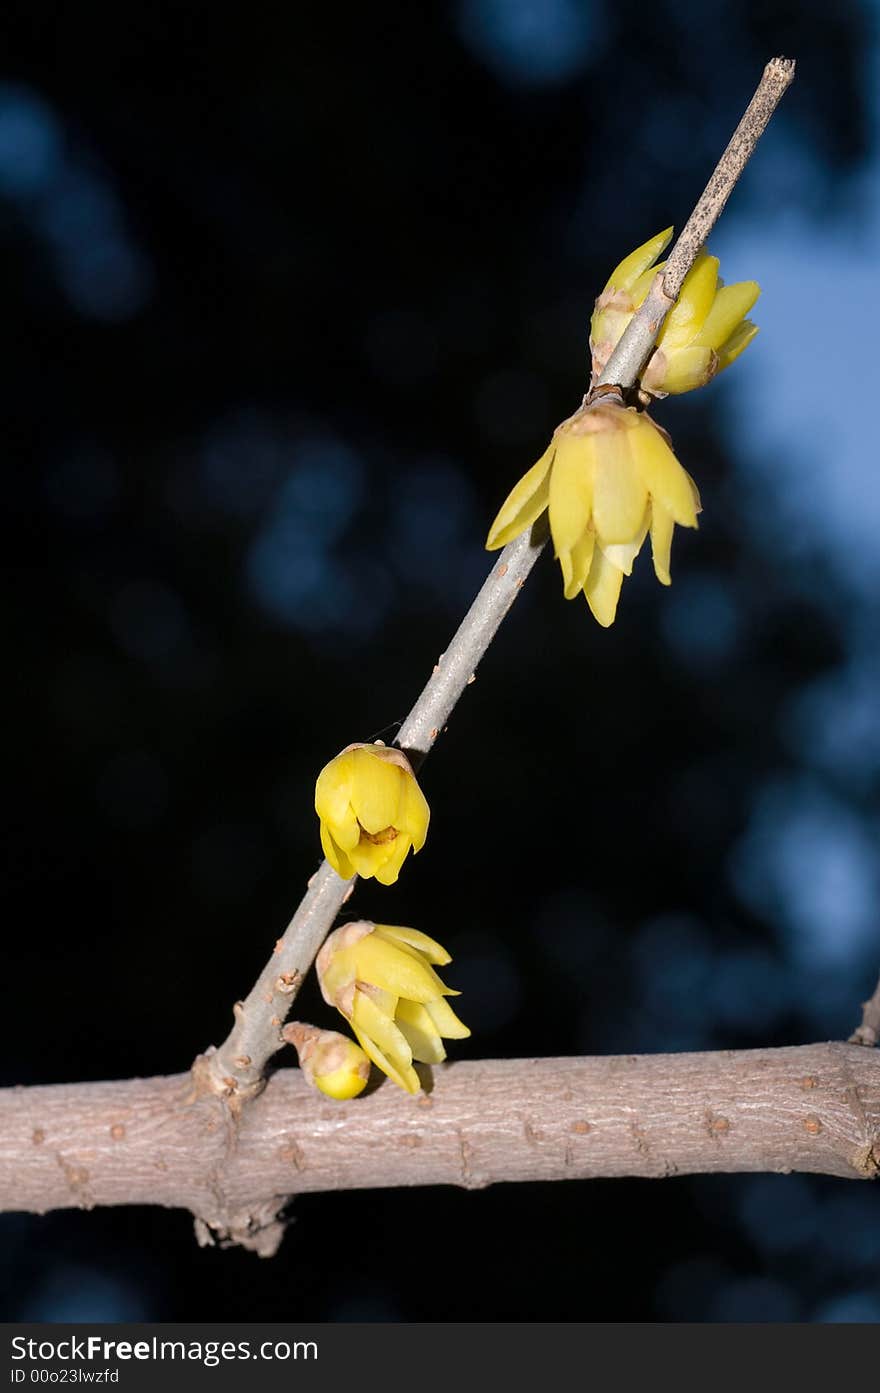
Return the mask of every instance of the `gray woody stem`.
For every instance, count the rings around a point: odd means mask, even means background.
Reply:
[[[197,1073],[204,1087],[241,1100],[259,1090],[266,1063],[283,1044],[280,1032],[303,978],[355,883],[342,881],[325,860],[311,880],[302,901],[249,995],[234,1008],[235,1024],[224,1044],[197,1060]],[[770,62],[743,117],[654,286],[617,345],[605,369],[604,382],[627,388],[635,384],[667,313],[680,290],[682,282],[744,168],[783,93],[794,77],[794,61],[778,58]],[[518,537],[504,549],[394,742],[409,753],[416,767],[425,759],[545,545],[547,531],[537,525],[530,534]]]
[[[880,1053],[838,1043],[762,1050],[585,1058],[515,1059],[456,1063],[433,1069],[433,1090],[414,1099],[387,1083],[350,1106],[323,1099],[295,1069],[278,1071],[231,1132],[225,1104],[210,1095],[193,1104],[192,1076],[0,1090],[0,1209],[44,1211],[56,1208],[150,1203],[192,1210],[201,1242],[237,1242],[268,1256],[281,1240],[284,1198],[295,1193],[436,1184],[480,1188],[496,1182],[625,1176],[660,1177],[699,1172],[813,1172],[855,1179],[875,1179],[880,1171]]]
[[[758,87],[705,189],[667,259],[662,274],[658,274],[644,302],[631,321],[607,363],[603,373],[603,383],[631,387],[643,369],[666,315],[679,295],[684,279],[723,209],[778,104],[794,77],[795,61],[779,57],[768,62]]]
[[[294,916],[248,997],[234,1007],[235,1025],[223,1046],[197,1060],[199,1078],[205,1086],[241,1098],[259,1088],[266,1061],[283,1045],[280,1030],[301,983],[341,907],[354,888],[354,880],[344,882],[325,860],[311,881]],[[394,742],[407,752],[415,768],[426,757],[545,544],[544,529],[536,526],[530,535],[522,535],[504,549]]]

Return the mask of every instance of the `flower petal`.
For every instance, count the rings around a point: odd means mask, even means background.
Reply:
[[[685,471],[686,477],[691,490],[695,510],[698,516],[702,511],[702,506],[699,491],[696,483],[689,473]]]
[[[744,320],[742,324],[736,329],[719,351],[719,372],[729,366],[745,349],[759,331],[758,326],[748,320]]]
[[[638,430],[630,433],[632,447],[640,472],[651,498],[661,503],[680,525],[696,527],[697,506],[691,481],[661,433],[648,418],[643,416],[640,420]]]
[[[348,853],[348,857],[357,874],[363,878],[370,878],[377,877],[380,870],[385,866],[391,852],[402,836],[408,849],[409,843],[402,833],[391,842],[376,844],[364,839]]]
[[[596,546],[590,571],[584,586],[584,592],[592,613],[602,627],[609,627],[614,621],[624,574],[608,562],[600,548]]]
[[[399,1070],[383,1053],[376,1044],[367,1034],[359,1030],[353,1025],[354,1032],[361,1046],[372,1062],[396,1084],[409,1093],[414,1094],[419,1092],[421,1087],[417,1074],[411,1065]]]
[[[374,1042],[398,1070],[404,1070],[412,1061],[412,1054],[408,1042],[394,1023],[371,998],[368,993],[356,989],[351,1020],[355,1027]]]
[[[320,827],[320,837],[324,856],[339,876],[344,880],[351,879],[356,873],[354,868],[345,852],[339,847],[325,822],[321,820]]]
[[[648,504],[638,536],[631,543],[607,544],[602,547],[607,560],[620,570],[627,576],[631,575],[634,561],[640,550],[647,534],[650,515],[650,504]]]
[[[398,816],[404,790],[403,783],[405,775],[398,766],[372,753],[369,748],[365,747],[352,752],[354,760],[352,783],[351,803],[360,825],[369,833],[374,834],[399,825]]]
[[[321,771],[316,782],[315,799],[315,808],[319,817],[333,823],[340,823],[349,814],[354,768],[353,751],[349,751],[335,757]]]
[[[690,344],[702,328],[711,309],[716,292],[719,262],[717,258],[701,251],[684,280],[678,300],[668,315],[657,337],[657,342],[667,353]]]
[[[383,1014],[393,1021],[400,1001],[395,994],[372,984],[365,984],[358,979],[358,989],[364,991]]]
[[[426,1004],[425,1008],[431,1017],[434,1024],[441,1035],[446,1038],[462,1039],[470,1037],[471,1032],[457,1016],[445,998],[441,998]]]
[[[760,287],[756,281],[745,281],[718,289],[714,302],[695,342],[719,351],[731,336],[755,304],[760,295]]]
[[[398,826],[411,837],[414,853],[420,851],[425,844],[430,818],[429,806],[414,776],[404,776],[404,782]]]
[[[659,262],[645,271],[635,282],[632,286],[629,293],[634,310],[640,308],[646,298],[656,276],[664,271],[666,262]]]
[[[408,833],[401,832],[393,843],[388,843],[381,849],[385,854],[383,858],[376,861],[375,877],[379,883],[387,886],[396,883],[404,861],[412,847],[411,839]]]
[[[632,453],[629,441],[640,433],[641,421],[637,420],[632,427],[608,430],[594,436],[597,454],[594,480],[593,516],[595,529],[600,544],[628,543],[636,538],[642,525],[647,505],[647,489]]]
[[[567,550],[562,550],[556,554],[562,571],[564,594],[566,599],[571,598],[579,592],[579,587],[576,586],[570,594],[573,572],[573,567],[571,557],[571,552]]]
[[[669,394],[681,394],[705,385],[709,381],[717,367],[717,355],[708,347],[694,344],[675,350],[669,354],[662,376],[658,384],[659,391]]]
[[[593,483],[593,463],[596,456],[595,435],[574,435],[565,431],[557,437],[558,445],[550,477],[549,490],[549,518],[555,553],[571,552],[586,530],[591,515]]]
[[[375,925],[374,933],[381,937],[406,946],[422,954],[430,964],[445,965],[451,961],[451,956],[438,942],[422,932],[403,926],[383,925]]]
[[[595,542],[595,533],[588,528],[570,552],[561,552],[559,558],[563,572],[565,599],[573,599],[579,594],[590,568]]]
[[[651,539],[653,561],[656,577],[664,585],[671,585],[670,564],[670,555],[674,524],[673,516],[658,500],[652,504]]]
[[[532,525],[547,506],[549,485],[548,476],[556,449],[555,438],[540,458],[514,487],[501,507],[490,529],[486,544],[486,550],[494,550],[502,547]]]
[[[378,936],[375,931],[359,941],[356,946],[356,964],[359,978],[393,993],[397,997],[424,1003],[444,995],[446,990],[441,980],[427,962],[421,960],[417,955]]]
[[[353,952],[351,946],[341,946],[339,934],[334,932],[328,938],[317,955],[316,972],[321,993],[326,1002],[340,1010],[344,1016],[348,1014],[357,975]]]
[[[442,1062],[446,1057],[446,1052],[441,1040],[441,1036],[427,1008],[422,1004],[404,1001],[399,1003],[395,1021],[399,1029],[406,1039],[411,1049],[413,1058],[423,1063],[434,1064]]]
[[[615,268],[606,284],[605,289],[630,289],[641,275],[650,268],[669,243],[673,233],[673,228],[669,227],[648,240],[623,259]]]

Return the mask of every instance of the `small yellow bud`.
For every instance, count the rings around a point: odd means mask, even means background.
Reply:
[[[370,1062],[362,1048],[340,1033],[317,1028],[303,1023],[293,1022],[284,1027],[282,1034],[285,1040],[296,1047],[302,1070],[309,1083],[327,1096],[337,1100],[351,1099],[362,1092],[369,1078]]]
[[[342,926],[330,935],[317,955],[316,968],[323,997],[349,1021],[359,1042],[373,1063],[408,1093],[417,1093],[421,1086],[412,1062],[439,1063],[446,1057],[443,1038],[467,1038],[471,1032],[457,1017],[445,998],[458,994],[445,986],[433,968],[450,962],[449,954],[436,941],[414,929],[359,921]]]
[[[760,287],[752,280],[725,287],[718,277],[718,260],[702,251],[684,280],[679,298],[665,320],[640,381],[642,391],[654,397],[683,393],[707,383],[739,355],[759,330],[746,317],[760,295]],[[672,236],[669,228],[639,248],[618,265],[595,304],[590,340],[594,386],[602,381],[605,366],[634,313],[644,301],[652,281],[664,264],[653,264]]]
[[[385,885],[394,884],[410,848],[415,855],[424,845],[431,813],[404,752],[378,744],[352,744],[323,768],[316,783],[315,806],[320,822],[321,843],[326,858],[344,880],[357,874],[365,878],[374,877]]]
[[[671,227],[650,239],[621,261],[612,273],[603,291],[596,300],[592,318],[590,343],[593,365],[593,385],[602,381],[602,370],[636,310],[643,303],[655,275],[662,270],[664,263],[655,264],[657,258],[671,240],[673,231]]]
[[[674,524],[696,528],[700,504],[696,486],[676,458],[665,433],[645,414],[605,400],[582,408],[558,427],[545,454],[514,488],[495,519],[486,544],[489,551],[505,545],[527,527],[547,507],[554,548],[563,573],[565,598],[572,599],[583,591],[595,619],[606,628],[613,623],[624,576],[630,575],[635,558],[650,531],[655,572],[662,584],[670,584],[669,561]]]

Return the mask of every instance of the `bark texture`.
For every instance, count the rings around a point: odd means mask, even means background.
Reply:
[[[200,1242],[239,1242],[265,1255],[273,1253],[283,1233],[282,1211],[289,1197],[300,1192],[438,1184],[480,1188],[496,1182],[633,1176],[664,1177],[694,1172],[801,1171],[872,1180],[880,1171],[880,1054],[853,1044],[829,1043],[771,1050],[663,1055],[461,1062],[436,1069],[426,1085],[431,1091],[412,1099],[386,1082],[365,1097],[338,1105],[313,1092],[296,1069],[276,1072],[263,1093],[238,1115],[227,1103],[194,1087],[192,1076],[0,1090],[0,1209],[43,1212],[55,1208],[142,1203],[185,1208],[194,1214]]]

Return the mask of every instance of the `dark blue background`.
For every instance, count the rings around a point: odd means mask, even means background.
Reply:
[[[26,1084],[177,1071],[228,1030],[230,1003],[250,986],[319,857],[312,789],[318,768],[348,741],[392,736],[488,568],[482,540],[500,501],[584,392],[591,302],[619,257],[665,224],[682,224],[770,55],[795,55],[799,75],[712,240],[727,280],[758,278],[760,337],[723,380],[656,410],[703,495],[700,533],[676,534],[671,591],[658,587],[642,557],[610,632],[562,597],[558,567],[543,559],[423,775],[434,818],[427,847],[394,888],[358,887],[357,914],[417,926],[447,943],[472,1039],[452,1047],[453,1057],[747,1047],[846,1037],[877,974],[880,501],[876,470],[877,8],[874,4],[485,0],[381,6],[53,5],[7,5],[0,107],[0,188],[7,435],[6,652],[18,823],[8,843],[15,911],[7,921],[2,1082]],[[22,1320],[880,1319],[880,1191],[790,1175],[307,1196],[277,1259],[196,1249],[186,1214],[125,1210],[3,1218],[0,1281],[4,1316]],[[310,985],[299,1012],[332,1023]]]

